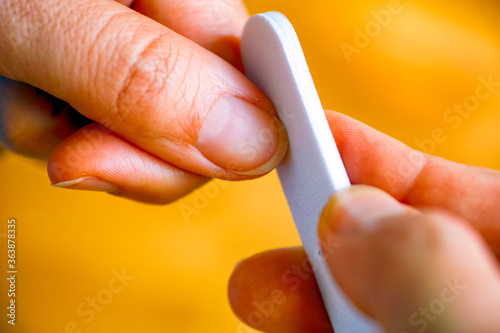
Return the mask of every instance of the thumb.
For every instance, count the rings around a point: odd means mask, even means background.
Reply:
[[[389,333],[432,332],[499,332],[500,324],[496,311],[500,305],[500,281],[497,263],[478,233],[461,220],[444,213],[432,212],[420,213],[403,205],[383,191],[368,186],[355,186],[337,193],[330,201],[321,216],[318,231],[322,248],[332,273],[339,285],[358,308],[381,323]]]
[[[129,8],[110,0],[62,1],[28,1],[16,1],[0,12],[1,31],[0,36],[0,74],[14,80],[27,83],[67,102],[84,116],[100,124],[130,143],[168,163],[186,171],[208,177],[239,180],[262,175],[272,170],[283,157],[287,148],[286,131],[277,117],[271,101],[237,69],[208,50],[161,24]],[[95,141],[79,142],[79,147],[91,147],[94,154]],[[52,173],[51,179],[70,181]],[[72,165],[67,163],[61,170],[71,169]],[[79,154],[78,159],[83,160],[86,154]],[[18,31],[30,31],[20,35]],[[38,51],[33,58],[33,50]]]

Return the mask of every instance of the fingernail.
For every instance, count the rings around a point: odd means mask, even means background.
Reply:
[[[388,194],[381,190],[373,187],[361,185],[356,185],[342,190],[336,193],[329,201],[325,207],[321,216],[318,228],[318,233],[320,237],[325,237],[331,234],[336,234],[344,236],[358,232],[362,230],[369,230],[377,225],[377,222],[389,217],[403,215],[407,214],[407,209],[395,199]]]
[[[277,166],[286,152],[288,141],[286,131],[278,119],[264,110],[241,99],[231,96],[227,96],[220,99],[214,106],[206,118],[199,133],[197,147],[202,154],[212,162],[233,173],[245,175],[258,175],[267,173]]]
[[[78,179],[55,183],[50,185],[61,188],[70,189],[82,190],[107,192],[111,193],[116,192],[117,186],[113,184],[98,178],[92,177],[83,177]]]

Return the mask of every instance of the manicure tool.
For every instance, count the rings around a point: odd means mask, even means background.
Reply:
[[[268,96],[275,105],[280,119],[288,132],[289,146],[287,154],[277,168],[278,174],[305,250],[310,261],[322,295],[324,303],[336,333],[379,333],[383,332],[379,324],[361,313],[345,296],[334,280],[329,270],[319,244],[317,233],[318,220],[324,206],[333,193],[351,185],[332,135],[305,59],[300,43],[292,25],[285,16],[277,12],[270,12],[251,17],[245,26],[241,44],[244,67],[248,78]]]

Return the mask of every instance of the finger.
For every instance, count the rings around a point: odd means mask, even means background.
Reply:
[[[68,102],[85,116],[104,125],[134,144],[170,163],[195,173],[230,179],[243,179],[269,172],[284,155],[287,144],[285,131],[273,113],[272,104],[251,82],[232,66],[218,57],[162,25],[115,2],[102,0],[72,1],[35,1],[11,2],[0,14],[0,27],[7,32],[0,37],[0,72],[13,79],[26,82]],[[32,52],[37,49],[37,60],[33,61]],[[19,30],[30,32],[18,35]]]
[[[242,1],[238,0],[200,0],[196,1],[174,0],[159,0],[155,1],[141,0],[136,0],[133,5],[133,9],[145,15],[166,26],[185,37],[195,42],[225,59],[239,69],[243,69],[240,50],[240,39],[244,25],[248,17],[248,13]]]
[[[303,248],[290,248],[265,252],[254,256],[238,264],[231,277],[228,288],[229,300],[234,313],[246,324],[261,331],[272,333],[334,332],[325,309],[309,262]]]
[[[243,322],[255,328],[269,332],[328,332],[332,331],[329,317],[324,307],[317,285],[316,279],[312,273],[309,261],[302,247],[297,247],[263,252],[239,263],[232,274],[228,287],[230,304],[234,312]],[[416,209],[402,204],[405,214],[411,216],[420,214]],[[286,293],[286,301],[276,296],[276,290]],[[290,319],[294,321],[293,325],[288,325]],[[335,241],[329,246],[335,246]]]
[[[473,224],[479,231],[496,253],[500,255],[500,219],[498,215],[498,202],[500,202],[500,172],[491,170],[463,165],[425,154],[412,149],[392,138],[348,117],[335,112],[327,111],[327,117],[350,178],[354,184],[367,184],[383,189],[399,200],[412,206],[420,206],[441,208],[457,214]]]
[[[407,215],[405,208],[397,201],[381,190],[365,186],[361,186],[341,191],[330,201],[321,217],[318,231],[323,252],[335,278],[348,297],[363,311],[380,322],[389,333],[412,332],[497,332],[500,326],[497,310],[500,305],[500,277],[496,261],[477,233],[462,220],[443,213],[429,212],[419,215]],[[336,247],[330,246],[334,239]]]
[[[169,203],[178,199],[206,183],[209,179],[180,169],[163,161],[126,141],[95,123],[78,130],[54,151],[48,167],[55,186],[63,188],[84,190],[103,191],[119,196],[143,202],[159,204]]]
[[[75,131],[89,122],[66,103],[46,93],[28,85],[0,77],[0,138],[4,146],[20,154],[37,158],[47,159],[58,144],[65,138]],[[135,1],[135,10],[151,18],[224,58],[237,67],[242,67],[239,49],[239,39],[244,24],[248,16],[243,3],[237,0],[207,1],[199,1],[193,2],[164,0],[165,1]],[[132,6],[132,1],[128,0],[116,1],[127,6]]]
[[[246,9],[240,1],[231,1],[231,5],[215,1],[204,2],[182,2],[170,1],[135,1],[133,9],[159,22],[210,50],[224,57],[235,65],[239,65],[239,38],[244,23],[247,17]],[[196,188],[200,185],[199,181],[187,185],[180,191],[175,191],[177,187],[165,186],[165,181],[158,181],[154,179],[154,184],[158,185],[155,191],[149,187],[147,194],[131,184],[136,183],[135,177],[121,177],[119,181],[120,185],[116,185],[116,175],[124,175],[122,164],[123,156],[106,156],[106,168],[99,170],[94,167],[89,170],[88,165],[96,166],[96,162],[92,160],[97,156],[97,165],[103,164],[101,152],[105,151],[106,147],[96,147],[97,153],[81,155],[76,159],[73,152],[88,141],[89,135],[73,136],[71,141],[66,142],[59,147],[55,156],[51,161],[49,170],[52,175],[57,168],[58,177],[51,177],[54,182],[58,179],[66,179],[68,180],[54,184],[58,187],[86,190],[97,190],[113,188],[113,193],[117,193],[116,188],[120,188],[120,195],[146,202],[166,203],[185,194],[187,190]],[[143,168],[135,168],[135,176],[145,174],[140,178],[143,182],[151,177],[151,171]],[[223,46],[229,52],[223,52]],[[128,146],[128,142],[121,145]],[[70,161],[79,161],[74,164]],[[168,169],[172,168],[169,164]],[[125,193],[124,188],[128,189]]]
[[[59,144],[74,131],[90,122],[87,118],[83,117],[67,104],[37,89],[25,84],[0,77],[0,141],[4,146],[17,153],[36,158],[47,159],[55,148]]]

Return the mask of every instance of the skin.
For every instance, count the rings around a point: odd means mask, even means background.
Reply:
[[[233,172],[208,160],[197,150],[195,141],[210,107],[223,95],[234,95],[273,114],[272,104],[241,72],[238,43],[247,14],[240,1],[211,1],[157,0],[115,1],[107,0],[65,1],[5,0],[0,16],[0,74],[8,79],[2,79],[1,131],[3,144],[18,153],[49,159],[48,171],[53,183],[91,176],[113,182],[113,194],[141,201],[159,203],[171,202],[201,185],[212,177],[234,180],[248,179],[254,177]],[[319,235],[325,254],[330,250],[329,235],[340,242],[326,259],[340,286],[357,307],[380,322],[388,332],[415,331],[408,323],[408,316],[442,292],[442,280],[457,277],[470,290],[448,307],[446,314],[429,321],[427,332],[497,332],[500,326],[497,314],[500,300],[500,282],[497,257],[500,253],[500,225],[496,207],[500,198],[500,174],[496,171],[465,166],[420,153],[352,119],[334,112],[327,112],[327,117],[352,182],[372,186],[338,194],[321,217]],[[331,327],[306,257],[301,247],[263,253],[246,260],[236,268],[229,285],[229,298],[235,313],[245,322],[267,332],[332,332]],[[401,211],[385,218],[369,221],[370,227],[366,228],[366,218],[351,214],[350,208],[363,200]],[[292,286],[282,278],[289,269],[300,278]],[[85,157],[74,154],[90,144]],[[259,310],[264,317],[261,321],[254,319]]]
[[[410,315],[429,305],[432,300],[439,299],[446,287],[443,281],[456,282],[467,289],[451,303],[443,314],[428,322],[424,332],[498,332],[500,324],[496,310],[500,305],[500,274],[498,260],[500,249],[498,206],[500,199],[500,172],[458,164],[439,158],[422,154],[367,126],[342,114],[327,111],[327,117],[349,175],[354,184],[366,184],[348,191],[342,191],[332,198],[321,217],[318,231],[322,247],[333,275],[346,294],[358,308],[381,323],[388,333],[417,332],[422,326],[409,324]],[[331,332],[331,327],[313,276],[301,277],[298,284],[288,281],[286,273],[294,267],[305,267],[308,261],[302,248],[287,248],[261,253],[241,262],[234,271],[229,284],[229,297],[233,310],[242,321],[266,333]],[[364,201],[376,207],[372,214],[383,214],[388,209],[392,210],[389,216],[376,220],[366,220],[366,210],[354,215],[349,212],[362,206]],[[259,310],[256,304],[272,304],[272,310],[263,321],[251,320]],[[274,290],[286,291],[286,300],[270,296]],[[401,177],[402,165],[408,171]],[[445,291],[445,297],[454,296]]]
[[[232,160],[217,165],[209,157],[224,149],[225,141],[206,146],[207,154],[197,147],[198,135],[211,108],[225,96],[236,97],[264,110],[259,120],[263,123],[275,113],[273,103],[242,74],[239,47],[239,39],[248,14],[242,2],[237,0],[201,1],[165,0],[150,1],[144,0],[118,2],[110,0],[59,1],[7,0],[0,15],[0,75],[11,80],[2,79],[0,102],[0,136],[5,146],[18,153],[48,159],[48,172],[52,183],[68,182],[83,177],[93,177],[113,184],[113,194],[151,203],[168,203],[192,191],[213,177],[231,180],[251,179],[271,171],[279,161],[286,150],[286,133],[282,127],[274,132],[281,140],[273,146],[256,148],[251,157],[237,161],[242,172],[235,172],[230,167]],[[272,163],[258,168],[272,157]],[[85,117],[75,117],[76,110]],[[279,149],[282,156],[274,155]],[[124,166],[123,159],[131,162]]]

